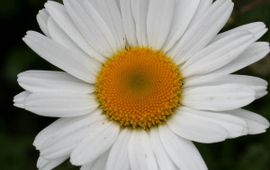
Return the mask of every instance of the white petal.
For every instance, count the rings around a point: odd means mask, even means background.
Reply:
[[[260,22],[256,22],[252,23],[240,26],[230,30],[222,33],[218,35],[217,34],[216,40],[224,37],[228,36],[228,35],[238,31],[248,31],[253,34],[254,38],[257,40],[262,37],[262,35],[266,33],[267,29],[264,23]]]
[[[268,54],[270,50],[269,43],[267,42],[257,42],[253,44],[245,51],[235,60],[220,70],[217,70],[221,72],[231,73],[239,70],[243,68],[260,60]]]
[[[270,43],[262,42],[258,42],[253,44],[246,50],[237,58],[233,61],[218,70],[215,71],[215,72],[200,76],[196,76],[189,78],[186,79],[185,85],[186,87],[191,86],[207,83],[213,79],[232,73],[241,69],[263,58],[270,51],[269,44]]]
[[[31,94],[29,92],[25,91],[22,92],[15,96],[13,100],[14,104],[14,106],[21,108],[25,108],[25,99]]]
[[[261,116],[261,115],[254,113],[253,112],[241,109],[237,109],[239,110],[235,110],[228,112],[231,114],[239,117],[245,120],[248,126],[248,133],[251,134],[258,134],[266,132],[266,129],[269,128],[270,125],[268,120]]]
[[[118,8],[120,11],[120,0],[115,0]]]
[[[76,51],[78,53],[82,53],[84,55],[80,49],[78,47],[70,38],[57,24],[51,17],[48,20],[48,30],[50,34],[50,38],[54,40],[68,49],[73,50],[71,51]]]
[[[37,168],[40,170],[51,170],[53,169],[62,163],[68,158],[66,157],[62,157],[55,159],[51,160],[47,160],[42,157],[39,157],[37,163]]]
[[[196,148],[193,144],[193,143],[187,140],[177,136],[166,126],[160,126],[159,128],[159,132],[160,138],[165,149],[168,154],[177,167],[178,168],[182,170],[207,170],[207,168],[200,154]]]
[[[93,161],[108,150],[112,145],[116,139],[118,135],[120,130],[119,126],[107,121],[102,121],[104,122],[98,122],[94,127],[90,129],[89,133],[82,142],[79,143],[77,147],[73,150],[70,157],[71,157],[71,161],[73,165],[82,165]]]
[[[29,111],[33,112],[39,115],[45,116],[56,117],[70,117],[83,115],[89,113],[93,111],[98,107],[98,103],[96,101],[95,96],[88,94],[81,94],[57,93],[52,93],[45,92],[41,93],[34,93],[29,95],[25,100],[25,109]]]
[[[80,170],[105,170],[106,163],[108,158],[108,152],[106,152],[94,161],[83,165],[81,166]]]
[[[55,93],[61,92],[80,93],[87,94],[85,93],[90,93],[94,91],[94,87],[93,86],[73,77],[68,74],[64,72],[54,71],[25,71],[27,72],[20,73],[18,76],[18,81],[19,85],[28,91],[33,92],[57,92]]]
[[[242,84],[240,85],[245,86],[249,88],[250,88],[255,91],[256,95],[256,99],[257,99],[264,96],[262,96],[263,94],[266,95],[267,93],[267,88],[268,82],[260,78],[256,77],[240,75],[227,75],[207,82],[208,85],[212,85],[227,84],[231,83],[236,84]]]
[[[233,84],[224,84],[226,85],[208,86],[204,86],[191,88],[187,88],[183,90],[183,99],[182,104],[189,107],[196,109],[201,109],[217,111],[231,110],[245,106],[249,104],[255,100],[255,92],[251,89],[241,85]]]
[[[58,141],[52,145],[50,145],[47,147],[40,150],[40,152],[41,156],[47,159],[55,159],[59,157],[65,156],[70,154],[74,148],[78,145],[78,143],[86,137],[89,133],[89,129],[83,129],[79,130],[75,133],[71,135],[67,136],[61,140]]]
[[[208,0],[176,0],[175,4],[174,15],[173,22],[172,20],[171,30],[169,34],[168,39],[165,45],[164,50],[165,51],[167,51],[172,48],[175,44],[182,36],[183,35],[192,19],[193,15],[195,14],[198,7],[200,3],[206,2]]]
[[[39,167],[46,165],[49,161],[45,159],[40,156],[37,161],[37,168],[41,168]]]
[[[77,53],[77,55],[83,56],[87,56],[84,58],[88,58],[89,56],[76,44],[74,42],[57,24],[52,18],[49,18],[48,21],[48,30],[50,34],[50,36],[53,40],[62,45],[66,48]],[[91,60],[96,59],[90,57],[89,60]],[[95,60],[97,61],[92,61],[95,62],[100,60]]]
[[[106,166],[106,164],[108,157],[108,152],[105,153],[101,156],[95,161],[94,162],[93,166],[92,166],[91,170],[105,170]]]
[[[34,144],[35,144],[40,150],[42,156],[48,159],[53,159],[66,155],[70,155],[73,149],[83,140],[90,134],[92,129],[96,128],[96,124],[101,123],[106,121],[107,120],[103,117],[105,116],[100,116],[100,114],[96,113],[95,115],[82,118],[78,118],[74,120],[59,120],[58,123],[55,123],[48,127],[47,130],[43,130],[36,139]],[[55,130],[55,132],[51,131]]]
[[[235,32],[235,33],[218,40],[205,48],[204,49],[193,56],[186,62],[182,68],[183,70],[183,74],[186,78],[187,77],[200,74],[205,74],[211,72],[220,68],[229,63],[239,56],[242,52],[254,42],[254,40],[253,36],[249,32],[243,31],[238,31],[240,32]]]
[[[43,9],[41,10],[40,10],[37,16],[37,20],[40,28],[45,35],[50,36],[49,32],[48,31],[47,24],[49,16],[48,12],[44,9]]]
[[[147,34],[149,46],[155,49],[159,50],[164,44],[167,39],[170,32],[174,14],[175,6],[176,5],[175,0],[165,0],[167,1],[161,0],[149,0],[149,8],[147,18]]]
[[[198,117],[198,119],[208,119],[206,120],[210,122],[209,124],[216,124],[226,129],[228,136],[225,138],[233,138],[241,136],[246,135],[248,131],[247,130],[247,124],[244,120],[232,115],[228,115],[227,112],[218,112],[204,111],[196,110],[184,107],[183,106],[181,114],[183,112],[186,112],[190,114],[191,115]],[[180,114],[179,114],[180,117],[182,115]]]
[[[87,41],[93,48],[104,56],[108,57],[112,55],[118,50],[116,46],[117,45],[113,36],[110,30],[102,18],[93,6],[89,2],[85,0],[81,1],[68,0],[64,0],[64,5],[67,11],[79,30],[86,39]]]
[[[99,61],[103,62],[105,59],[105,57],[104,57],[92,48],[84,38],[78,30],[72,21],[70,17],[67,13],[66,10],[62,4],[52,1],[48,1],[45,5],[45,6],[47,10],[50,14],[53,19],[62,30],[86,53],[90,56],[94,58],[98,61]]]
[[[166,151],[163,146],[159,135],[158,129],[154,128],[152,130],[151,128],[150,135],[151,143],[157,162],[158,165],[160,170],[176,170],[176,168],[166,152]]]
[[[65,137],[75,134],[78,131],[88,127],[92,124],[98,121],[102,121],[106,118],[102,115],[101,110],[97,109],[97,110],[90,114],[83,116],[72,118],[61,118],[57,120],[53,123],[41,131],[36,137],[33,144],[38,150],[42,150],[43,149],[51,146],[55,143],[59,142],[60,141],[64,141]]]
[[[168,122],[168,127],[175,133],[181,137],[185,138],[189,140],[198,142],[203,143],[211,143],[223,141],[227,138],[228,134],[226,130],[221,126],[206,117],[197,116],[196,114],[191,114],[189,110],[184,108],[181,108],[173,118],[169,121]]]
[[[199,21],[195,23],[189,27],[181,39],[173,49],[169,51],[168,55],[174,57],[176,64],[180,64],[187,60],[187,59],[198,51],[205,47],[217,34],[225,24],[227,21],[232,11],[233,7],[233,3],[229,0],[217,0],[198,20]]]
[[[130,168],[128,156],[128,144],[131,136],[131,132],[127,130],[122,130],[118,138],[112,147],[112,148],[109,154],[108,160],[106,166],[106,170],[129,170]]]
[[[210,11],[213,1],[214,0],[200,0],[199,4],[194,16],[191,21],[190,26],[197,23],[198,21],[199,23],[199,21],[204,14],[205,16],[205,12],[206,14],[209,9]]]
[[[93,170],[91,169],[92,167],[94,162],[90,162],[90,163],[85,164],[81,166],[80,170]]]
[[[132,0],[120,0],[120,6],[122,17],[122,21],[124,29],[125,34],[127,39],[128,44],[131,46],[137,46],[138,44],[136,34],[136,28],[135,23],[132,12],[131,3]]]
[[[131,138],[128,145],[128,153],[130,164],[130,168],[133,170],[158,170],[157,163],[154,156],[153,152],[151,148],[150,138],[146,132],[144,131],[133,131]]]
[[[92,5],[96,8],[99,13],[108,26],[112,32],[116,41],[118,48],[121,49],[125,47],[125,45],[126,41],[121,18],[120,10],[117,5],[117,2],[114,0],[100,0],[96,1],[90,1]]]
[[[135,24],[136,35],[139,47],[140,46],[146,46],[148,45],[147,34],[147,16],[148,12],[149,0],[131,0],[131,5],[132,13],[134,18]]]
[[[122,49],[124,46],[123,42],[120,46],[118,37],[114,35],[113,30],[114,26],[113,26],[106,22],[109,19],[104,18],[100,12],[104,11],[104,10],[113,12],[110,9],[112,8],[106,9],[106,7],[105,7],[99,11],[98,10],[93,4],[95,4],[96,3],[91,3],[91,1],[85,0],[78,1],[80,4],[80,1],[83,8],[84,8],[86,12],[90,17],[91,18],[94,20],[90,19],[90,21],[92,24],[91,29],[93,29],[93,25],[94,23],[97,27],[97,31],[100,31],[101,33],[109,44],[114,52],[118,52],[117,51]],[[114,3],[112,2],[108,2],[111,7],[112,7]],[[103,2],[102,0],[99,2]],[[112,23],[112,19],[110,19],[111,21]],[[111,25],[112,27],[112,28],[110,27]],[[123,37],[120,38],[123,39]]]
[[[36,32],[30,31],[29,31],[23,40],[25,41],[27,45],[43,58],[51,63],[55,65],[74,76],[78,78],[87,82],[95,82],[96,77],[94,76],[96,75],[98,71],[100,66],[99,63],[95,62],[88,57],[86,56],[77,54],[75,51],[71,51],[63,46]]]

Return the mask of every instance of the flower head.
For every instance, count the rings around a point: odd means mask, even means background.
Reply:
[[[262,22],[257,22],[241,26],[223,33],[219,33],[229,18],[233,8],[232,0],[177,0],[65,0],[63,5],[52,1],[48,1],[36,17],[44,35],[30,30],[23,39],[27,45],[43,58],[64,71],[26,71],[18,75],[18,83],[26,90],[14,97],[14,105],[42,116],[59,117],[56,121],[39,133],[34,142],[35,147],[41,152],[37,165],[39,169],[52,169],[70,157],[71,163],[84,169],[111,170],[207,170],[206,165],[192,142],[212,143],[249,134],[263,133],[269,126],[269,122],[260,115],[241,108],[266,95],[267,82],[257,77],[231,74],[263,58],[270,50],[268,42],[256,42],[267,30]]]

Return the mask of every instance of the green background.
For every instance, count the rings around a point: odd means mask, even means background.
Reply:
[[[17,84],[16,79],[16,75],[20,72],[30,69],[56,69],[45,61],[40,58],[34,53],[22,42],[22,38],[27,30],[39,30],[36,20],[36,15],[39,9],[43,8],[44,0],[0,0],[0,20],[1,38],[0,55],[1,59],[0,66],[0,102],[1,106],[0,121],[0,170],[29,170],[36,169],[36,160],[38,157],[38,153],[32,145],[35,135],[41,130],[55,120],[51,118],[40,117],[29,112],[13,107],[12,102],[13,96],[23,90]],[[210,170],[270,170],[270,131],[261,135],[253,136],[247,136],[211,145],[196,144],[205,160]],[[269,0],[235,0],[235,7],[233,15],[224,29],[227,30],[236,26],[256,21],[264,21],[270,28],[270,4]],[[270,79],[270,61],[269,56],[264,59],[240,71],[241,74],[247,74],[261,77],[269,81]],[[270,120],[270,95],[269,95],[251,104],[248,108],[249,109],[260,113]],[[55,169],[60,170],[78,169],[67,162]],[[269,32],[261,39],[270,42],[270,34]]]

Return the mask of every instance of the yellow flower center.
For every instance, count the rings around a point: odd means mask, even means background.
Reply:
[[[174,113],[176,108],[180,105],[180,101],[182,88],[182,84],[183,80],[178,67],[171,59],[164,54],[164,53],[147,48],[141,48],[132,48],[126,49],[109,58],[103,66],[97,78],[96,87],[96,96],[105,115],[111,120],[115,121],[123,127],[139,128],[148,129],[154,126],[156,126],[166,121]]]

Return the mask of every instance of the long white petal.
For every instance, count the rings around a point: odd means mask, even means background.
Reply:
[[[214,71],[220,68],[234,60],[236,58],[247,48],[255,41],[253,36],[249,32],[243,31],[238,31],[240,32],[235,32],[235,33],[218,40],[212,44],[211,44],[198,53],[191,57],[182,67],[184,76],[187,77],[195,75],[206,74],[210,72]]]
[[[181,39],[173,49],[169,51],[168,55],[174,57],[175,61],[177,64],[181,64],[198,51],[205,47],[217,34],[225,24],[227,21],[232,11],[233,7],[233,3],[229,0],[218,0],[213,4],[211,6],[208,11],[197,20],[199,21],[195,23],[189,27]]]
[[[129,142],[128,147],[128,153],[130,164],[130,168],[133,170],[158,170],[157,162],[156,161],[153,152],[151,148],[150,138],[148,134],[144,131],[134,131]]]
[[[80,170],[93,170],[91,168],[93,167],[93,163],[95,162],[91,162],[86,164],[85,164],[80,167]]]
[[[109,149],[117,138],[118,135],[121,128],[113,123],[106,120],[107,121],[98,122],[92,129],[91,127],[89,133],[85,138],[85,139],[80,142],[72,152],[70,158],[71,156],[71,163],[74,165],[82,165],[91,162],[95,160]]]
[[[239,70],[262,59],[263,58],[268,54],[270,50],[269,43],[267,42],[257,42],[253,44],[247,49],[236,59],[219,70],[215,71],[218,72],[215,74],[226,74],[234,72]]]
[[[80,167],[80,170],[93,170],[91,169],[92,167],[94,162],[90,162],[90,163],[85,164]]]
[[[122,17],[122,21],[124,29],[128,44],[131,46],[137,46],[138,44],[136,34],[136,30],[135,19],[134,21],[131,5],[131,1],[133,0],[120,0],[120,6]]]
[[[189,110],[182,108],[181,109],[181,110],[177,112],[177,113],[172,119],[168,121],[168,127],[175,133],[181,137],[182,137],[189,140],[202,143],[211,143],[223,141],[228,137],[228,135],[227,131],[223,127],[212,121],[206,118],[191,114]]]
[[[100,36],[103,35],[106,41],[107,41],[111,48],[113,52],[117,52],[118,51],[123,49],[121,48],[124,48],[123,43],[120,46],[118,37],[115,34],[114,36],[113,29],[115,27],[110,28],[110,25],[105,21],[107,21],[93,4],[95,4],[90,2],[92,1],[84,0],[80,0],[82,1],[78,1],[78,5],[79,3],[88,15],[90,17],[88,18],[90,23],[91,23],[91,30],[96,29],[95,34],[99,34],[96,32],[100,32]],[[101,9],[109,11],[111,9]],[[111,2],[110,5],[113,6],[113,2]],[[123,37],[121,37],[122,41],[123,41]],[[103,0],[101,0],[102,3]]]
[[[105,170],[106,166],[106,164],[108,157],[108,152],[105,153],[101,156],[95,161],[94,162],[93,167],[92,165],[91,170]]]
[[[206,82],[201,82],[200,85],[212,85],[229,84],[231,83],[235,84],[239,84],[246,87],[250,88],[250,89],[254,90],[256,99],[260,98],[266,95],[267,93],[267,88],[268,82],[262,79],[256,77],[240,75],[225,75],[227,76],[222,76],[218,78],[210,80]]]
[[[121,15],[120,10],[117,5],[117,4],[116,0],[100,0],[96,1],[90,1],[91,3],[95,8],[101,16],[108,26],[112,32],[116,41],[118,48],[121,49],[125,47],[126,40],[122,23]]]
[[[66,10],[62,4],[52,1],[48,1],[45,5],[46,9],[50,15],[60,28],[85,52],[90,56],[94,58],[98,61],[99,61],[103,62],[105,59],[105,57],[100,54],[91,47],[79,31],[76,27],[74,23],[72,21]]]
[[[197,110],[185,107],[181,108],[182,112],[186,112],[190,114],[191,115],[195,116],[199,119],[207,119],[208,122],[209,120],[209,124],[216,124],[222,127],[227,130],[228,136],[225,138],[233,138],[245,135],[248,133],[247,128],[247,123],[242,119],[236,116],[232,115],[228,115],[228,113],[226,112],[217,112],[205,111]],[[178,115],[181,116],[181,114]]]
[[[81,49],[73,42],[70,38],[57,24],[51,17],[48,20],[48,30],[50,34],[50,38],[57,42],[58,43],[69,49],[78,53],[82,53]]]
[[[218,34],[215,40],[220,39],[229,35],[229,34],[233,34],[234,32],[241,31],[248,31],[253,34],[254,38],[257,40],[262,37],[262,36],[267,30],[266,25],[264,23],[260,22],[256,22],[252,23],[240,26],[225,32]]]
[[[63,127],[62,128],[61,123],[56,124],[52,124],[52,126],[49,126],[47,131],[41,132],[41,137],[40,135],[39,140],[38,142],[38,137],[35,141],[35,145],[39,144],[39,149],[42,156],[48,159],[53,159],[66,155],[70,155],[74,148],[78,146],[79,143],[83,140],[90,134],[92,129],[96,128],[97,124],[106,121],[105,117],[95,116],[96,117],[90,116],[83,120],[83,119],[72,122],[72,121],[64,123],[62,123]],[[49,133],[51,129],[55,129],[56,133]],[[48,133],[50,134],[46,137],[44,134]],[[61,127],[58,127],[59,130],[57,130],[57,125]],[[73,126],[74,124],[74,129],[72,128]],[[65,121],[64,119],[62,122]],[[43,138],[42,136],[43,133]]]
[[[25,100],[25,109],[29,111],[33,112],[39,115],[45,116],[56,117],[71,117],[78,116],[90,113],[95,110],[98,106],[98,104],[96,101],[95,96],[89,94],[63,93],[52,93],[44,92],[42,93],[33,93],[28,96]]]
[[[41,149],[40,152],[41,156],[47,159],[54,159],[65,156],[66,155],[70,155],[70,154],[74,148],[78,145],[78,143],[86,137],[89,133],[89,129],[82,129],[80,130],[79,130],[75,133],[73,135],[69,135],[53,144],[48,146],[48,147]]]
[[[117,50],[117,48],[113,48],[116,43],[112,41],[114,41],[112,33],[109,31],[107,25],[98,13],[89,2],[84,1],[64,0],[64,5],[68,13],[79,30],[85,38],[86,40],[93,48],[104,56],[108,57],[114,54],[115,50]]]
[[[258,42],[253,44],[246,50],[237,58],[228,64],[218,70],[215,71],[215,72],[200,76],[196,76],[189,78],[186,79],[185,85],[186,87],[190,86],[201,85],[199,84],[204,84],[216,78],[232,73],[241,69],[263,58],[270,50],[269,43],[263,42]]]
[[[147,33],[147,16],[148,12],[149,0],[131,0],[131,4],[132,14],[134,18],[135,24],[136,35],[139,47],[140,46],[148,46]]]
[[[182,104],[189,107],[196,109],[201,109],[217,111],[231,110],[245,106],[249,104],[255,100],[255,92],[251,89],[247,87],[243,87],[242,85],[234,84],[224,84],[226,85],[207,86],[195,87],[187,88],[183,90],[183,99]]]
[[[158,165],[160,170],[176,170],[176,167],[175,167],[173,162],[172,161],[169,157],[169,156],[164,148],[160,138],[159,133],[157,128],[153,128],[152,130],[151,128],[150,135],[151,143],[157,162]]]
[[[74,134],[78,131],[88,127],[92,124],[98,121],[102,121],[106,118],[102,115],[101,110],[97,109],[97,110],[90,114],[73,118],[61,118],[57,120],[53,123],[41,131],[36,137],[33,144],[38,150],[41,150],[48,147],[52,146],[53,144],[63,140],[67,137]]]
[[[167,51],[172,48],[175,44],[182,36],[186,30],[194,15],[199,6],[200,3],[204,3],[206,0],[202,1],[204,0],[176,0],[175,5],[174,16],[171,27],[171,30],[169,34],[168,39],[163,49],[165,51]]]
[[[62,157],[55,159],[51,160],[47,160],[40,156],[38,159],[37,164],[37,168],[40,170],[51,170],[53,169],[62,163],[68,158],[66,157]]]
[[[178,168],[182,170],[207,170],[207,168],[200,154],[192,142],[177,136],[166,126],[160,126],[159,128],[159,132],[160,138],[165,149],[168,154],[177,167]]]
[[[196,22],[200,22],[199,21],[204,14],[205,16],[205,12],[206,14],[209,9],[210,11],[213,1],[214,0],[200,0],[198,7],[191,21],[190,26],[193,26],[191,25],[198,23]]]
[[[70,38],[57,24],[51,17],[48,20],[48,30],[52,39],[66,48],[77,53],[77,55],[85,56],[89,57],[87,53],[86,53]],[[96,61],[100,61],[101,57],[98,57],[98,59],[93,57],[93,58],[90,57],[91,60],[96,59]]]
[[[50,36],[49,32],[48,31],[48,26],[47,21],[48,23],[49,16],[48,11],[47,13],[46,9],[41,9],[43,10],[40,10],[36,18],[37,18],[37,23],[38,21],[39,26],[42,31],[46,36]]]
[[[168,36],[170,32],[174,14],[175,6],[176,5],[175,0],[165,0],[167,1],[161,0],[149,0],[149,9],[147,17],[147,35],[150,48],[151,47],[158,50],[161,49],[164,44],[168,38]]]
[[[266,129],[269,128],[270,124],[269,121],[260,115],[253,112],[241,109],[237,109],[239,110],[234,110],[229,112],[229,113],[245,120],[248,126],[248,133],[251,134],[258,134],[266,132]]]
[[[120,134],[118,138],[112,147],[109,154],[108,160],[106,164],[106,170],[129,170],[130,168],[128,156],[128,144],[131,136],[131,132],[128,130],[123,130]]]
[[[220,84],[229,84],[227,83],[242,84],[240,85],[245,86],[249,88],[250,88],[256,92],[256,99],[260,98],[267,94],[267,88],[268,82],[260,78],[256,77],[241,75],[228,75],[209,81],[207,84],[215,85]]]
[[[84,81],[92,83],[95,82],[96,76],[95,76],[99,70],[100,64],[98,63],[86,56],[77,54],[75,51],[71,51],[63,46],[36,32],[30,31],[28,31],[27,34],[23,40],[25,41],[27,45],[43,58],[49,62],[69,73],[74,76]]]
[[[56,93],[60,92],[81,93],[90,93],[94,91],[94,87],[93,86],[73,77],[68,74],[64,72],[56,71],[40,71],[37,70],[33,71],[26,71],[19,74],[18,75],[18,82],[22,88],[23,87],[26,90],[32,92],[56,92]]]
[[[94,161],[83,165],[81,166],[80,170],[105,170],[106,163],[108,158],[108,152],[106,152]]]

